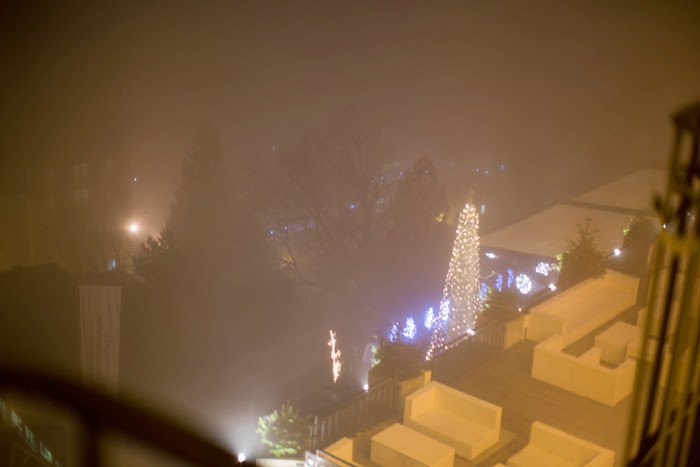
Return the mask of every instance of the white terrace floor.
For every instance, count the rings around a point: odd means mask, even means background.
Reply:
[[[535,343],[524,342],[504,351],[485,350],[488,355],[484,362],[466,373],[442,382],[470,394],[502,407],[502,428],[515,434],[515,438],[499,451],[473,464],[457,456],[455,466],[462,467],[477,465],[487,467],[506,460],[528,443],[531,423],[537,420],[604,447],[615,451],[615,465],[623,465],[622,458],[631,401],[629,396],[613,408],[534,379],[530,375]],[[617,319],[610,321],[564,350],[573,354],[578,354],[593,346],[593,337],[619,320],[634,323],[636,312],[629,310]],[[355,438],[355,460],[365,465],[372,465],[369,461],[369,437],[386,426],[380,426]]]

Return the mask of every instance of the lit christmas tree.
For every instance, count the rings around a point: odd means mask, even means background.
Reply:
[[[478,213],[471,196],[460,216],[447,275],[441,304],[440,319],[435,320],[430,348],[426,357],[428,361],[435,355],[445,349],[447,343],[467,334],[473,334],[477,316],[481,309],[479,265]]]

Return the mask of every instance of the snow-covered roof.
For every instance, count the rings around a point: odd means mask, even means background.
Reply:
[[[596,242],[599,249],[605,253],[611,253],[616,248],[621,247],[625,229],[629,226],[632,219],[631,214],[564,204],[557,204],[542,211],[484,236],[480,242],[482,249],[494,248],[540,256],[554,258],[558,254],[563,252],[568,248],[567,240],[575,241],[578,237],[577,224],[584,225],[586,218],[591,219],[591,229],[600,231],[596,234]]]
[[[656,169],[641,169],[577,196],[565,203],[557,204],[482,237],[481,242],[482,248],[492,248],[552,258],[566,250],[568,240],[576,240],[578,236],[576,225],[584,223],[586,218],[591,218],[591,228],[599,231],[596,237],[598,247],[606,254],[621,246],[624,233],[634,215],[651,215],[652,195],[661,191],[665,183],[665,171]]]
[[[666,171],[657,169],[642,169],[584,193],[572,199],[572,201],[604,207],[638,211],[642,213],[650,213],[652,209],[652,199],[653,195],[662,191],[665,183]]]

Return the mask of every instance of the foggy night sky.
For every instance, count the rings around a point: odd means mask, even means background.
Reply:
[[[0,9],[2,36],[2,153],[19,157],[59,157],[84,151],[110,151],[130,157],[141,180],[138,205],[153,232],[164,222],[180,172],[180,160],[191,148],[196,131],[205,120],[216,124],[230,153],[269,154],[272,147],[310,129],[344,105],[353,105],[378,117],[396,158],[410,162],[424,153],[438,160],[488,161],[498,159],[531,178],[532,187],[548,179],[542,190],[566,189],[572,179],[589,180],[585,186],[644,165],[660,166],[667,155],[669,112],[697,97],[700,80],[700,4],[662,5],[649,2],[359,2],[179,2],[152,1],[89,9],[45,4],[40,8],[25,6]]]
[[[521,192],[536,200],[560,200],[643,166],[664,167],[670,149],[670,112],[700,98],[700,3],[545,1],[442,2],[428,1],[194,1],[158,0],[97,5],[62,2],[24,2],[0,7],[0,172],[29,161],[43,167],[60,160],[127,158],[138,178],[135,215],[148,234],[156,234],[165,220],[179,181],[183,157],[190,152],[202,123],[214,123],[228,155],[235,157],[270,157],[273,150],[313,131],[348,105],[380,122],[393,159],[408,164],[425,154],[438,163],[457,161],[457,171],[505,162],[508,172],[518,175],[501,199],[512,200]],[[346,308],[311,296],[298,329],[313,321],[325,333],[318,343],[275,328],[281,342],[259,346],[248,353],[225,353],[245,347],[230,344],[226,326],[236,321],[206,323],[218,339],[178,343],[199,350],[181,367],[198,370],[173,388],[147,387],[162,376],[156,371],[136,389],[171,397],[179,406],[232,425],[230,439],[257,439],[253,425],[270,400],[287,388],[269,375],[285,371],[305,376],[281,357],[327,356],[303,351],[325,346],[327,322],[357,321]],[[169,348],[155,346],[142,364],[169,362]],[[188,329],[197,320],[188,315],[180,322],[167,315],[172,329]],[[493,209],[510,210],[518,217],[527,201],[503,203]],[[141,318],[157,330],[168,309]],[[197,360],[203,355],[215,355],[216,361]],[[456,183],[451,192],[469,190]]]

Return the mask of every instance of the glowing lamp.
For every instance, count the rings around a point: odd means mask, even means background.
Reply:
[[[244,453],[240,453],[237,455],[237,459],[239,463],[243,463],[246,459],[246,455]]]
[[[613,252],[615,256],[619,256],[621,254],[621,250],[618,248],[614,248]]]

